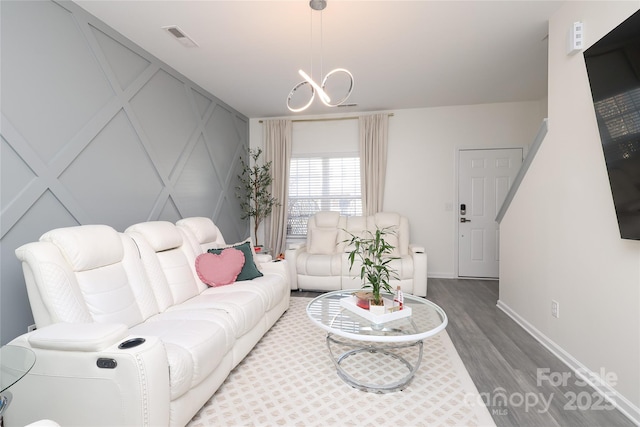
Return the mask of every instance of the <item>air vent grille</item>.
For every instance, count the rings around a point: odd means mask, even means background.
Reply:
[[[181,29],[176,25],[161,27],[168,32],[173,38],[186,47],[198,47],[198,44]]]

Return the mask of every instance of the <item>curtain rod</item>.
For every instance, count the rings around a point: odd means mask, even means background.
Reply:
[[[331,121],[352,120],[358,119],[361,116],[351,116],[349,117],[327,118],[305,119],[293,119],[290,121],[295,122],[312,122]],[[389,113],[388,116],[393,118],[394,114],[395,113]],[[264,123],[264,120],[259,120],[259,123]]]

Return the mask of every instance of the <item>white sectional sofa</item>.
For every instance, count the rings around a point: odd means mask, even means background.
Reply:
[[[291,289],[328,291],[361,288],[360,269],[358,264],[349,269],[347,240],[351,238],[350,234],[360,235],[366,230],[373,232],[378,228],[390,227],[396,234],[387,236],[387,241],[396,248],[392,256],[396,258],[389,265],[397,271],[400,280],[391,280],[392,289],[400,285],[403,291],[418,296],[427,297],[427,256],[423,247],[410,243],[410,230],[407,218],[393,212],[382,212],[369,216],[341,216],[337,211],[322,211],[313,215],[308,221],[307,238],[305,243],[291,245],[284,255],[290,270]]]
[[[221,286],[209,287],[200,280],[195,265],[196,258],[210,248],[223,246],[224,240],[216,226],[208,218],[187,218],[175,224],[160,221],[136,224],[121,233],[106,225],[89,225],[52,230],[36,241],[22,246],[15,252],[22,264],[37,330],[17,338],[8,344],[31,348],[36,354],[36,363],[28,375],[12,387],[13,401],[5,416],[5,426],[24,425],[42,418],[52,419],[64,426],[184,426],[214,393],[234,368],[289,307],[290,287],[286,262],[267,262],[260,265],[262,276]]]

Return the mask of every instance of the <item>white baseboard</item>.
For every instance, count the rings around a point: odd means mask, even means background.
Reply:
[[[456,277],[455,276],[453,273],[444,273],[434,272],[436,273],[429,272],[427,277],[430,278],[452,279]]]
[[[440,272],[429,272],[427,278],[448,279],[454,279],[467,280],[465,279],[474,280],[487,280],[496,281],[500,279],[496,278],[476,277],[461,277],[457,276],[457,274],[449,272],[450,273]]]
[[[506,304],[499,299],[496,306],[510,317],[545,347],[563,362],[569,366],[579,378],[589,385],[605,399],[612,404],[635,424],[640,425],[640,409],[610,386],[602,381],[599,376],[584,365],[537,329],[514,311]]]

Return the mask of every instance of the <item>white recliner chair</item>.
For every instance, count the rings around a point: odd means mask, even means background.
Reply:
[[[348,237],[344,230],[346,226],[346,217],[340,216],[339,212],[329,211],[321,211],[312,216],[308,221],[306,243],[293,247],[285,253],[285,258],[288,262],[292,289],[302,289],[328,291],[342,289],[342,258],[344,246],[342,242]]]
[[[359,235],[366,231],[375,232],[376,228],[391,227],[395,234],[387,236],[387,239],[395,248],[391,265],[397,272],[399,279],[391,282],[393,288],[401,286],[404,292],[419,296],[427,296],[427,256],[423,247],[410,243],[410,230],[407,218],[392,212],[382,212],[367,216],[341,216],[338,212],[328,211],[320,211],[309,219],[306,243],[291,246],[285,254],[290,270],[291,289],[327,291],[345,289],[356,289],[361,287],[360,270],[356,267],[349,269],[347,241],[351,238],[350,234]]]

